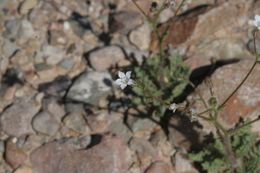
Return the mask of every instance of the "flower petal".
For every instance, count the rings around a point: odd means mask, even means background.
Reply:
[[[131,71],[127,71],[126,73],[126,77],[130,79],[131,78],[131,74],[132,72]]]
[[[118,74],[119,78],[125,78],[126,76],[123,72],[119,71]]]
[[[256,28],[257,26],[258,25],[256,20],[255,21],[254,19],[253,24]]]
[[[127,84],[122,83],[120,86],[120,87],[123,91],[124,88],[126,88]]]
[[[174,112],[176,111],[177,108],[178,110],[178,105],[176,103],[172,103],[169,108],[171,110]]]
[[[127,85],[133,85],[134,84],[134,80],[130,79],[129,79],[127,83]]]
[[[114,82],[118,85],[122,85],[123,81],[122,83],[122,79],[118,79]]]
[[[256,21],[260,21],[260,15],[255,15],[255,19]]]

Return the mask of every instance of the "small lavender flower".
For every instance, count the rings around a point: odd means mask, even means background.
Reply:
[[[176,103],[172,103],[169,108],[169,110],[172,110],[173,112],[173,113],[178,109],[178,105]]]
[[[119,79],[118,79],[114,82],[119,86],[120,86],[121,89],[123,89],[127,87],[127,85],[133,85],[134,83],[134,82],[131,78],[131,71],[129,71],[125,73],[124,73],[120,71],[118,73]]]
[[[253,23],[255,27],[257,27],[258,30],[260,30],[260,15],[255,15]]]

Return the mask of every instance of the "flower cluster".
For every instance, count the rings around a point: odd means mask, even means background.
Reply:
[[[260,29],[260,15],[255,15],[254,19],[253,24],[259,31]]]
[[[129,71],[125,73],[124,73],[120,71],[118,73],[119,79],[118,79],[114,82],[119,86],[120,86],[121,89],[123,89],[127,87],[127,85],[133,85],[134,83],[134,82],[131,78],[131,73],[133,72]]]

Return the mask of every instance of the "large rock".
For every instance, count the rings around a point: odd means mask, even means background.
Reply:
[[[66,98],[70,100],[87,103],[90,104],[97,104],[101,97],[106,96],[111,90],[112,81],[111,76],[109,73],[105,72],[85,72],[77,78],[69,90],[69,91]]]
[[[34,29],[31,23],[27,20],[23,20],[13,19],[14,20],[10,20],[5,23],[6,31],[4,32],[4,36],[11,39],[18,40],[19,40],[21,44],[26,42],[29,39],[34,37],[35,35]]]
[[[27,157],[26,153],[20,148],[18,146],[16,142],[17,139],[15,138],[8,140],[6,145],[5,160],[11,167],[15,169],[16,168],[22,164],[23,163],[24,163]]]
[[[200,7],[193,9],[190,13],[186,13],[182,15],[172,18],[167,22],[160,26],[158,30],[162,34],[164,33],[167,28],[169,28],[168,32],[169,32],[163,43],[163,47],[167,49],[168,45],[177,46],[185,42],[190,38],[194,31],[200,16],[205,13],[211,9],[212,9],[212,6],[200,6]],[[159,50],[159,44],[156,32],[152,32],[152,40],[150,48],[151,51],[156,52],[156,50]]]
[[[19,137],[19,136],[31,133],[33,133],[33,130],[31,126],[31,121],[33,117],[39,110],[41,105],[38,101],[34,101],[34,99],[30,97],[26,97],[26,98],[17,99],[14,103],[3,112],[0,118],[0,121],[2,129],[5,132],[9,135],[15,136]]]
[[[128,166],[126,158],[126,146],[123,145],[121,140],[117,138],[113,137],[105,137],[100,143],[87,150],[77,150],[71,145],[65,142],[60,141],[48,143],[34,151],[31,155],[31,161],[33,166],[33,170],[38,173],[63,173],[67,172],[72,173],[122,173],[127,171]]]
[[[143,25],[134,30],[130,32],[129,38],[131,42],[132,43],[138,48],[141,50],[148,50],[150,45],[151,37],[151,29],[149,25],[149,23],[144,23]]]
[[[132,11],[123,11],[115,13],[114,13],[109,16],[109,28],[110,32],[118,32],[122,34],[126,34],[133,29],[134,29],[138,26],[142,24],[143,20],[142,19],[142,15],[141,17],[140,13]]]
[[[175,157],[175,171],[178,173],[198,173],[197,169],[195,169],[191,161],[186,157],[185,156],[184,154],[178,153],[177,153]]]
[[[88,58],[91,65],[95,70],[102,71],[106,70],[117,65],[122,66],[127,65],[130,63],[126,60],[125,55],[121,48],[120,48],[116,46],[109,46],[97,50],[90,53]]]
[[[70,78],[66,76],[59,76],[52,81],[51,82],[45,83],[39,85],[39,91],[46,93],[47,95],[58,96],[64,96],[66,92],[67,88],[68,89],[72,82]]]
[[[174,172],[169,164],[166,163],[161,161],[157,161],[157,162],[152,163],[145,172],[146,173],[174,173]]]
[[[260,70],[260,66],[257,65],[255,69],[241,88],[233,95],[224,108],[221,113],[220,120],[228,127],[232,126],[239,121],[240,118],[252,118],[258,115],[260,110],[260,76],[259,77]],[[240,83],[248,72],[253,63],[253,59],[246,59],[241,61],[238,63],[228,65],[218,69],[211,77],[212,85],[212,89],[214,92],[214,94],[217,98],[219,104],[221,104],[234,90]],[[204,84],[202,84],[198,87],[198,91],[200,91],[203,97],[207,100],[210,98],[210,92],[208,86]],[[199,112],[205,109],[201,102],[196,102],[195,106]],[[209,124],[204,123],[204,129],[208,131],[211,129]]]
[[[251,11],[254,6],[254,2],[251,0],[247,1],[241,0],[231,0],[220,5],[206,13],[200,16],[193,33],[185,44],[189,47],[188,54],[193,57],[196,56],[201,56],[205,55],[219,59],[240,58],[248,57],[249,53],[246,48],[245,43],[248,39],[248,22],[251,17]],[[222,20],[224,16],[226,20]]]
[[[31,167],[23,165],[24,166],[22,166],[17,169],[16,169],[14,173],[33,173],[33,171]]]
[[[38,114],[33,118],[32,123],[33,128],[38,132],[42,133],[46,135],[53,136],[58,130],[60,126],[59,122],[58,122],[54,116],[49,113],[44,111]]]
[[[253,0],[229,0],[231,1],[222,2],[217,5],[207,5],[209,6],[202,5],[192,9],[188,12],[171,19],[160,27],[160,32],[163,32],[168,25],[170,25],[169,33],[163,44],[165,49],[169,44],[175,47],[180,46],[188,47],[188,56],[201,56],[206,55],[218,58],[227,58],[242,57],[249,54],[243,45],[248,36],[248,32],[247,29],[249,17],[251,17],[251,11],[254,6]],[[155,32],[152,35],[151,51],[158,50],[158,43]]]
[[[37,5],[37,0],[24,0],[20,7],[20,13],[22,14],[26,14],[33,8]]]
[[[59,48],[52,46],[48,45],[43,47],[43,56],[45,59],[47,64],[51,65],[55,65],[61,61],[64,57],[65,56],[65,52],[63,52],[63,50]]]
[[[84,118],[82,114],[78,113],[71,113],[67,115],[66,115],[63,120],[63,121],[65,125],[65,126],[79,133],[86,134],[90,134],[90,129],[87,124],[85,119]]]

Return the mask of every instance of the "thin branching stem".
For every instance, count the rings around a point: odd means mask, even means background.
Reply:
[[[133,3],[141,13],[145,16],[148,21],[150,21],[150,18],[140,6],[136,1],[137,0],[131,0]]]
[[[257,59],[259,58],[257,58],[258,54],[257,56],[256,43],[256,33],[255,31],[253,35],[254,37],[254,41],[255,57],[256,57],[254,63],[251,67],[250,69],[244,78],[241,82],[235,89],[226,99],[218,108],[219,109],[223,108],[226,104],[237,91],[238,91],[248,78],[254,69],[257,63]]]
[[[238,131],[238,130],[242,128],[250,125],[260,120],[260,115],[258,115],[258,117],[246,123],[241,125],[229,130],[228,131],[229,134],[233,134]]]

